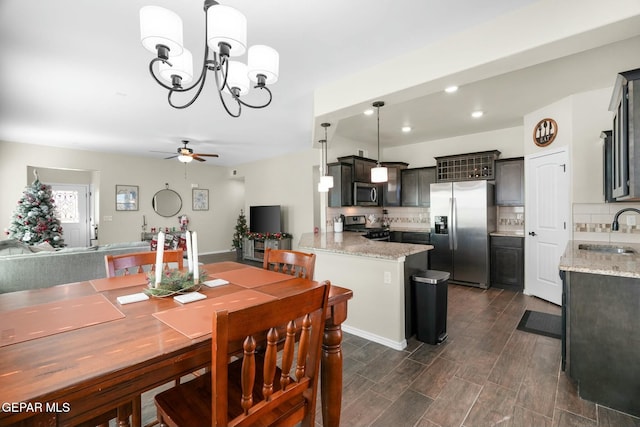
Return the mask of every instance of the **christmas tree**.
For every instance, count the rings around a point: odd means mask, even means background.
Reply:
[[[236,249],[241,249],[242,247],[243,238],[246,236],[248,230],[246,218],[242,209],[237,219],[237,223],[235,227],[235,231],[233,235],[232,246]]]
[[[40,183],[37,173],[35,173],[36,177],[30,187],[26,187],[21,198],[18,202],[12,218],[11,223],[6,233],[11,238],[19,240],[28,245],[36,245],[45,242],[49,243],[54,248],[65,246],[62,236],[62,229],[60,221],[57,217],[52,192],[51,186]]]

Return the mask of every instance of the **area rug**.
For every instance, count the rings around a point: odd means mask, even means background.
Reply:
[[[562,329],[562,321],[560,315],[546,313],[528,310],[526,310],[517,327],[518,330],[520,330],[536,334],[554,338],[561,339]]]

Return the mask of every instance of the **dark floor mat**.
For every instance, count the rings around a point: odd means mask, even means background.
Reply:
[[[520,330],[536,334],[554,338],[561,339],[562,323],[560,315],[546,313],[528,310],[526,310],[517,327],[518,330]]]

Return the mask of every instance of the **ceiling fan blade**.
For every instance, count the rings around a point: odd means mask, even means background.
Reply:
[[[178,155],[174,155],[172,156],[166,157],[163,159],[170,159],[178,157]]]
[[[217,154],[211,154],[197,153],[192,154],[195,156],[210,157],[219,157],[219,155]]]
[[[199,155],[192,155],[191,157],[196,160],[199,161],[203,162],[207,160],[199,157],[197,156]]]

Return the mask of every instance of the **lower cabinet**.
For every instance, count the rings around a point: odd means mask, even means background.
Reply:
[[[256,261],[263,261],[264,257],[264,253],[267,248],[290,250],[291,248],[291,238],[275,239],[268,239],[262,240],[245,238],[243,242],[243,258],[246,259]]]
[[[524,238],[520,237],[498,236],[491,236],[490,242],[491,286],[499,288],[508,289],[516,291],[522,291],[524,287]]]

